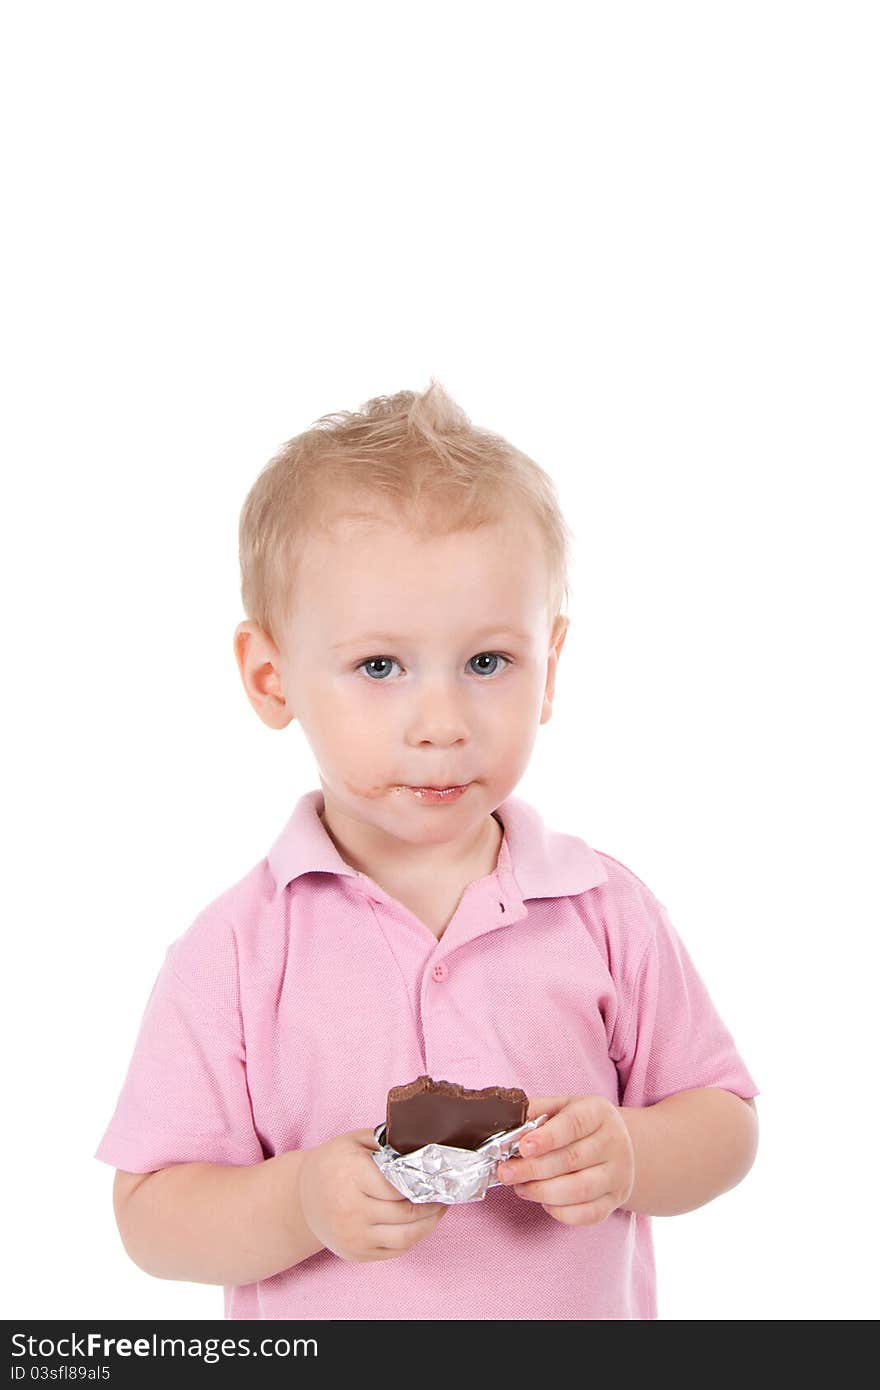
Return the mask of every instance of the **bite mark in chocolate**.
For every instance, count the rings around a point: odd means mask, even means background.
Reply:
[[[521,1088],[488,1087],[481,1089],[468,1089],[457,1083],[435,1081],[429,1076],[420,1076],[415,1081],[390,1088],[387,1098],[385,1142],[400,1154],[409,1154],[431,1142],[473,1150],[493,1134],[513,1129],[527,1122],[528,1097]]]

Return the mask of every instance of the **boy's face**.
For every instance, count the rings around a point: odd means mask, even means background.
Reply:
[[[512,516],[470,531],[425,541],[394,523],[337,519],[328,534],[310,538],[299,568],[294,612],[278,648],[253,621],[236,628],[235,650],[247,694],[262,720],[274,728],[298,719],[317,761],[328,814],[370,826],[375,842],[387,847],[384,835],[413,846],[468,841],[518,783],[528,764],[538,727],[550,717],[557,662],[569,620],[561,617],[552,633],[548,613],[549,572],[535,523]],[[448,802],[426,802],[410,788],[465,785],[464,795]]]

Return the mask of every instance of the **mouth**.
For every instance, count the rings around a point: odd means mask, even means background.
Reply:
[[[394,791],[408,790],[422,801],[437,803],[456,800],[466,791],[470,783],[465,784],[437,786],[418,786],[403,784],[393,787]]]

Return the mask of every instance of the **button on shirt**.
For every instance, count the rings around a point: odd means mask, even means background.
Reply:
[[[323,791],[303,794],[268,855],[203,910],[169,947],[149,998],[118,1103],[95,1158],[139,1174],[190,1161],[244,1166],[385,1121],[387,1090],[425,1074],[473,1088],[520,1086],[529,1096],[604,1095],[616,1105],[649,1106],[681,1090],[712,1086],[749,1098],[760,1094],[663,904],[629,868],[575,836],[551,830],[525,800],[510,796],[494,812],[504,831],[494,872],[469,884],[441,937],[367,876],[345,863],[321,822]],[[598,1225],[564,1225],[510,1188],[496,1185],[479,1201],[451,1207],[432,1234],[395,1259],[352,1263],[325,1249],[268,1279],[224,1290],[225,1316],[232,1319],[648,1319],[657,1317],[651,1217],[619,1208]]]

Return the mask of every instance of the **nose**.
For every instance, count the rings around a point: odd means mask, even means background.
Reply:
[[[453,746],[460,742],[467,742],[469,738],[469,727],[464,707],[464,695],[455,689],[445,679],[421,682],[421,687],[414,695],[408,719],[408,741],[413,744],[429,743],[441,747]]]

